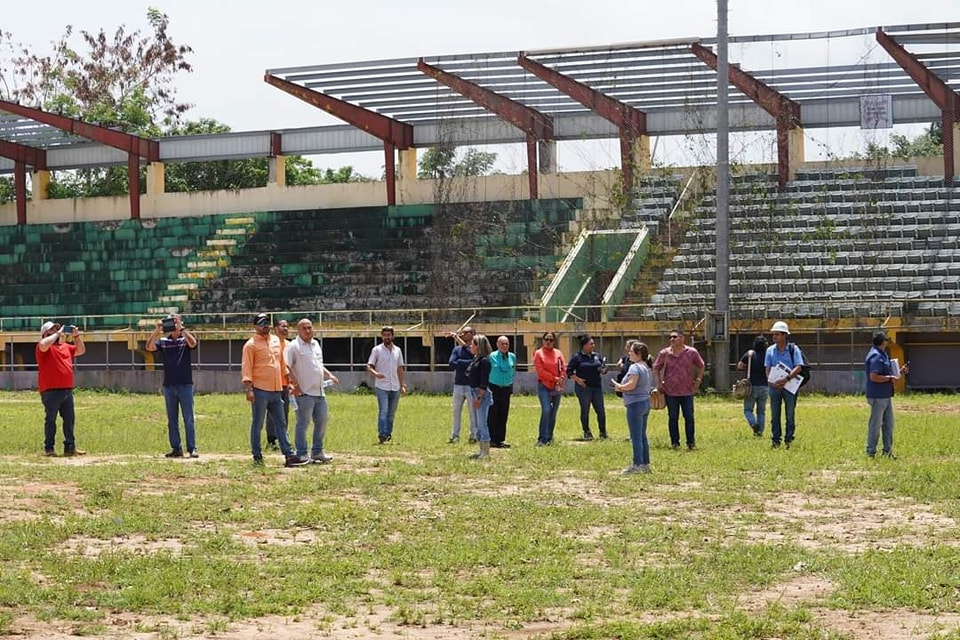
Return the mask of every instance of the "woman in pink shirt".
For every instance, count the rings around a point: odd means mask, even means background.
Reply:
[[[541,406],[541,415],[539,425],[538,438],[536,446],[543,446],[552,444],[554,431],[561,398],[561,394],[566,378],[565,373],[566,365],[563,355],[560,350],[555,348],[556,336],[554,332],[548,331],[543,334],[541,348],[536,351],[533,360],[538,382],[537,387],[538,398]]]

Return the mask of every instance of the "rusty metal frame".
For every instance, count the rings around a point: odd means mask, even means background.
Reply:
[[[8,141],[0,140],[0,156],[10,159],[14,162],[14,189],[16,206],[17,224],[22,225],[26,224],[26,166],[31,166],[38,170],[45,170],[47,166],[46,152],[44,150]]]
[[[596,90],[587,85],[527,57],[522,51],[517,59],[517,64],[523,68],[616,126],[619,131],[624,194],[629,198],[635,182],[635,170],[633,149],[636,140],[647,133],[646,113]]]
[[[392,206],[396,205],[396,150],[403,150],[413,147],[413,126],[408,124],[288,81],[266,72],[264,78],[265,82],[305,102],[323,110],[355,127],[360,129],[382,140],[384,144],[386,184],[388,205]]]
[[[157,141],[84,122],[80,120],[7,101],[0,100],[0,110],[5,111],[108,146],[128,153],[127,161],[129,185],[130,215],[132,219],[140,219],[140,192],[139,159],[144,158],[149,162],[158,162],[160,158],[159,145]]]
[[[941,111],[943,143],[944,178],[948,183],[955,176],[954,155],[954,125],[960,118],[960,94],[954,91],[935,73],[927,68],[916,56],[908,51],[893,37],[878,28],[876,32],[876,40],[901,67]]]
[[[785,187],[790,174],[789,131],[801,127],[801,109],[799,104],[746,72],[736,65],[730,64],[728,68],[728,81],[774,118],[777,132],[778,164],[778,184],[781,189]],[[695,42],[691,47],[692,53],[716,72],[718,63],[716,55],[709,49]]]
[[[528,178],[530,199],[535,200],[539,197],[538,186],[537,141],[555,140],[554,123],[551,117],[509,98],[503,96],[474,83],[429,64],[421,57],[416,65],[418,70],[489,111],[526,133],[527,139]]]

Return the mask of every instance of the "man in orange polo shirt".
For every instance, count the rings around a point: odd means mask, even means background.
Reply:
[[[48,320],[41,326],[41,338],[34,349],[38,368],[38,387],[45,410],[44,437],[45,456],[55,457],[56,420],[58,413],[63,419],[64,456],[82,455],[86,453],[76,448],[74,429],[75,423],[75,412],[73,394],[75,382],[73,359],[85,354],[85,347],[79,329],[74,326],[70,333],[73,339],[72,344],[63,341],[64,327]]]
[[[252,405],[252,421],[250,435],[251,448],[254,464],[262,465],[261,433],[268,410],[277,425],[285,425],[282,392],[284,388],[284,381],[288,379],[284,354],[285,343],[277,336],[271,334],[271,323],[268,314],[260,313],[254,319],[255,333],[244,345],[242,352],[242,381],[245,387],[246,398]],[[285,466],[294,467],[309,464],[310,458],[296,455],[291,449],[285,428],[277,431],[276,435],[282,452],[285,457]]]

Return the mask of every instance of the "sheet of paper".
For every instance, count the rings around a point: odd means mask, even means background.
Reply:
[[[900,366],[898,358],[890,358],[890,374],[897,380],[900,376]]]
[[[791,372],[791,368],[782,363],[778,363],[772,368],[768,377],[768,383],[772,384],[788,378]],[[784,386],[784,389],[795,395],[798,391],[802,381],[800,377],[789,379]]]

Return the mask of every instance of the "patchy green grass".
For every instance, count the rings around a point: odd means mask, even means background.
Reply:
[[[535,397],[514,397],[508,434],[510,450],[496,450],[485,462],[468,459],[473,446],[448,444],[450,398],[414,394],[401,400],[393,443],[376,445],[376,400],[370,394],[332,394],[326,451],[335,457],[333,464],[283,470],[279,454],[268,455],[266,467],[254,468],[249,455],[249,406],[240,394],[197,396],[199,460],[168,460],[162,397],[78,391],[77,445],[90,454],[74,459],[42,457],[42,408],[36,393],[0,393],[0,635],[46,637],[54,631],[105,638],[148,632],[155,637],[237,636],[266,623],[277,638],[319,634],[335,637],[467,637],[780,639],[893,637],[906,613],[915,616],[910,637],[956,638],[960,624],[960,469],[956,435],[960,426],[960,404],[951,396],[897,397],[896,461],[864,457],[867,408],[863,398],[803,397],[798,408],[797,440],[791,450],[770,450],[769,440],[753,438],[735,400],[697,398],[698,452],[670,451],[664,411],[651,415],[652,475],[623,477],[618,472],[631,461],[623,408],[612,395],[607,401],[610,441],[575,442],[580,431],[575,398],[564,398],[554,447],[534,448],[539,410]]]

